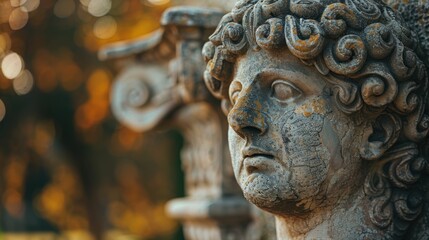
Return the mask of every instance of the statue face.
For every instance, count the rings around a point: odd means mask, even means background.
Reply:
[[[360,175],[361,162],[358,152],[358,147],[362,137],[359,130],[348,116],[337,110],[330,98],[329,87],[315,68],[304,65],[301,61],[284,50],[274,53],[268,53],[263,50],[255,52],[250,51],[238,60],[233,81],[230,86],[229,93],[233,106],[227,117],[230,125],[229,140],[235,176],[247,199],[265,210],[279,214],[301,214],[323,206],[333,205],[345,195],[349,195],[354,185],[363,184],[356,182]]]

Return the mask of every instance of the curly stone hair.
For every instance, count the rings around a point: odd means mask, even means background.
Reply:
[[[390,228],[396,236],[404,236],[411,223],[419,217],[423,207],[423,193],[428,190],[421,189],[422,175],[429,172],[428,158],[423,150],[429,130],[428,101],[428,78],[426,65],[423,60],[427,59],[422,51],[417,37],[406,25],[399,14],[378,0],[309,0],[305,1],[293,0],[240,0],[232,11],[224,16],[215,32],[204,46],[203,51],[207,66],[204,76],[207,87],[215,97],[222,99],[223,105],[229,104],[228,89],[233,77],[234,67],[237,57],[244,55],[249,49],[272,51],[288,50],[305,64],[314,66],[325,78],[331,88],[335,103],[342,112],[352,115],[362,114],[372,122],[374,128],[389,132],[393,140],[386,143],[386,153],[375,159],[365,158],[374,162],[371,172],[367,177],[364,189],[372,203],[369,212],[370,219],[378,228]]]

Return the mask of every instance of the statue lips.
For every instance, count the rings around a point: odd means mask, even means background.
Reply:
[[[275,171],[275,166],[274,168],[275,163],[273,154],[268,153],[265,151],[253,146],[251,146],[243,149],[242,153],[243,157],[243,166],[247,174],[250,175],[254,173],[268,173],[274,171]]]

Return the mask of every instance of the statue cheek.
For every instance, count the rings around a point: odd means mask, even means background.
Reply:
[[[341,168],[344,164],[344,160],[341,153],[342,149],[342,144],[339,139],[337,133],[335,133],[330,121],[324,121],[324,122],[320,136],[321,144],[326,147],[329,153],[330,157],[330,163],[331,171],[335,171]]]
[[[326,178],[330,164],[329,162],[331,157],[330,150],[322,144],[321,134],[323,130],[325,122],[325,116],[321,114],[312,114],[308,117],[300,113],[294,113],[286,119],[282,130],[284,153],[283,160],[288,167],[291,175],[290,183],[301,198],[316,195],[322,183]]]
[[[229,126],[228,135],[228,140],[230,151],[232,163],[234,174],[237,180],[239,180],[239,171],[241,167],[242,163],[241,150],[244,146],[244,140],[230,127]]]

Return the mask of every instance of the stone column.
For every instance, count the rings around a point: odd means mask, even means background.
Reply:
[[[168,214],[182,222],[186,239],[205,239],[209,240],[228,239],[261,239],[263,226],[254,207],[246,201],[236,183],[232,170],[226,136],[227,124],[219,103],[211,97],[202,80],[205,64],[201,54],[203,45],[214,30],[224,13],[216,9],[193,7],[174,7],[165,12],[161,21],[163,28],[146,38],[130,42],[116,44],[107,47],[99,53],[101,59],[114,59],[123,68],[112,89],[112,108],[115,115],[122,123],[138,131],[150,131],[156,128],[179,128],[184,135],[185,145],[182,151],[182,165],[185,173],[186,197],[170,201],[167,206]]]

